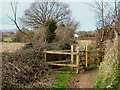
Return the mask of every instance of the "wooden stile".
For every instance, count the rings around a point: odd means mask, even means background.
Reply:
[[[80,67],[80,66],[84,66],[80,64],[81,62],[81,60],[86,62],[84,63],[86,68],[88,65],[88,58],[90,57],[94,57],[98,58],[98,62],[100,62],[100,58],[103,58],[102,54],[101,56],[100,54],[104,51],[98,50],[91,51],[87,49],[89,49],[87,45],[85,46],[85,50],[81,50],[81,51],[79,49],[79,47],[77,47],[77,52],[74,52],[74,47],[75,46],[71,45],[71,50],[60,50],[46,51],[46,49],[44,49],[44,59],[45,57],[44,61],[49,65],[64,66],[69,66],[71,69],[72,71],[74,66],[76,69],[76,73],[79,73]],[[54,54],[58,54],[71,55],[71,60],[66,60],[52,61],[46,62],[46,55],[47,53]],[[89,53],[97,53],[100,55],[94,56]],[[74,62],[74,55],[76,55],[76,62]],[[71,64],[64,64],[67,62],[71,62]],[[83,52],[82,53],[82,55],[80,55],[80,52]],[[84,60],[80,59],[80,57],[84,59]],[[64,69],[63,67],[61,70]]]
[[[46,62],[46,49],[44,49],[44,62]]]

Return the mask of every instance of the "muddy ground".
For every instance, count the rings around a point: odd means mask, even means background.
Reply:
[[[96,70],[87,71],[81,74],[77,74],[76,76],[70,78],[66,87],[67,88],[91,88],[93,85],[95,79],[97,78],[98,74],[98,69],[94,69]]]

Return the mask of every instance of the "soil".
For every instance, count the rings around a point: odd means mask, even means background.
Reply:
[[[22,43],[2,43],[0,46],[2,47],[2,51],[1,49],[0,52],[6,51],[9,52],[13,52],[21,48],[26,44]]]
[[[97,78],[98,74],[98,69],[94,69],[96,70],[86,71],[84,73],[78,74],[75,76],[70,78],[66,87],[67,88],[91,88],[93,85],[95,79]]]

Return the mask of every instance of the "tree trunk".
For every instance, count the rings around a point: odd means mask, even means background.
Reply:
[[[120,2],[118,2],[118,30],[120,33]],[[120,35],[118,35],[118,58],[120,58]]]

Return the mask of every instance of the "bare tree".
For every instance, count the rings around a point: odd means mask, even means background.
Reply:
[[[119,29],[120,26],[119,26],[119,21],[118,21],[119,20],[119,16],[118,15],[119,15],[119,13],[120,13],[119,8],[120,7],[119,5],[120,5],[120,1],[117,8],[117,1],[115,0],[115,21],[114,22],[115,22],[115,29],[120,37],[120,30]],[[117,9],[118,8],[118,9]],[[119,12],[118,11],[119,11]]]
[[[56,22],[57,20],[57,24],[61,24],[59,23],[64,22],[65,25],[70,26],[74,28],[77,28],[79,23],[75,22],[76,21],[72,19],[71,16],[71,11],[68,6],[68,5],[61,2],[51,2],[47,1],[49,2],[35,2],[31,4],[30,8],[26,10],[24,16],[20,19],[24,25],[32,28],[38,28],[44,26],[45,21],[51,18],[55,19]]]
[[[114,30],[116,29],[114,29],[116,17],[116,11],[114,7],[114,3],[110,2],[105,2],[102,0],[100,1],[102,2],[98,2],[95,0],[95,4],[91,5],[92,4],[89,4],[95,12],[96,14],[97,23],[96,24],[98,35],[97,34],[98,41],[100,46],[102,47],[102,43],[107,39],[113,39],[114,37]],[[117,10],[117,7],[116,8]]]
[[[17,22],[17,8],[18,2],[13,2],[15,3],[11,2],[11,7],[13,14],[13,18],[7,15],[11,21],[13,21],[17,28],[22,34],[27,35],[30,39],[30,35],[21,30]]]

